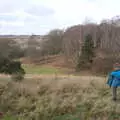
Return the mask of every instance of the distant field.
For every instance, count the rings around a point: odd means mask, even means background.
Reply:
[[[23,68],[24,68],[27,74],[51,74],[62,73],[62,70],[52,67],[40,66],[33,65],[23,64]]]

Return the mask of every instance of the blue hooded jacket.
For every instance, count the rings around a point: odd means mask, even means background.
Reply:
[[[116,87],[120,86],[120,70],[116,70],[116,71],[111,72],[108,79],[107,84],[111,87]]]

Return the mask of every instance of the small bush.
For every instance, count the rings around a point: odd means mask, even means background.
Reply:
[[[115,61],[114,62],[114,58],[97,58],[93,61],[92,66],[92,72],[98,74],[104,74],[104,75],[109,73],[107,72],[109,72],[113,69],[113,65]]]
[[[11,75],[11,79],[17,82],[19,82],[23,80],[24,78],[24,74],[22,73],[18,73],[20,72],[13,74]]]
[[[25,72],[23,68],[22,68],[20,64],[20,67],[17,72],[14,72],[11,76],[12,80],[16,81],[20,81],[19,82],[23,80],[24,78]]]
[[[17,61],[11,60],[7,58],[1,58],[0,61],[0,73],[3,73],[11,75],[11,78],[16,81],[19,81],[24,79],[25,72],[24,69],[23,69],[20,61]]]

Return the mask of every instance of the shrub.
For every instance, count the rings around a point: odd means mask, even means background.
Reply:
[[[0,60],[0,73],[10,74],[13,80],[18,81],[22,80],[24,78],[25,72],[21,65],[21,62],[20,61],[16,61],[10,60],[6,58],[4,58]]]
[[[94,60],[92,64],[92,72],[98,74],[108,74],[108,72],[110,72],[112,70],[114,62],[115,62],[114,59],[115,58],[98,58],[94,59]]]
[[[11,75],[12,80],[13,80],[17,82],[19,82],[23,80],[24,78],[24,74],[20,72],[18,72],[16,73]]]

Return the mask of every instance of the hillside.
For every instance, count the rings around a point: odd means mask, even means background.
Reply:
[[[85,35],[89,34],[92,35],[93,41],[94,41],[94,45],[96,49],[97,52],[100,51],[98,52],[102,51],[102,53],[113,54],[116,52],[116,54],[118,54],[120,50],[120,43],[119,39],[120,29],[119,25],[114,24],[106,22],[104,22],[100,24],[91,24],[81,25],[77,25],[70,27],[65,31],[64,36],[64,50],[66,55],[75,57],[74,56],[76,53],[77,52],[81,50],[81,47],[84,41],[84,39]],[[97,56],[97,53],[96,54]]]

